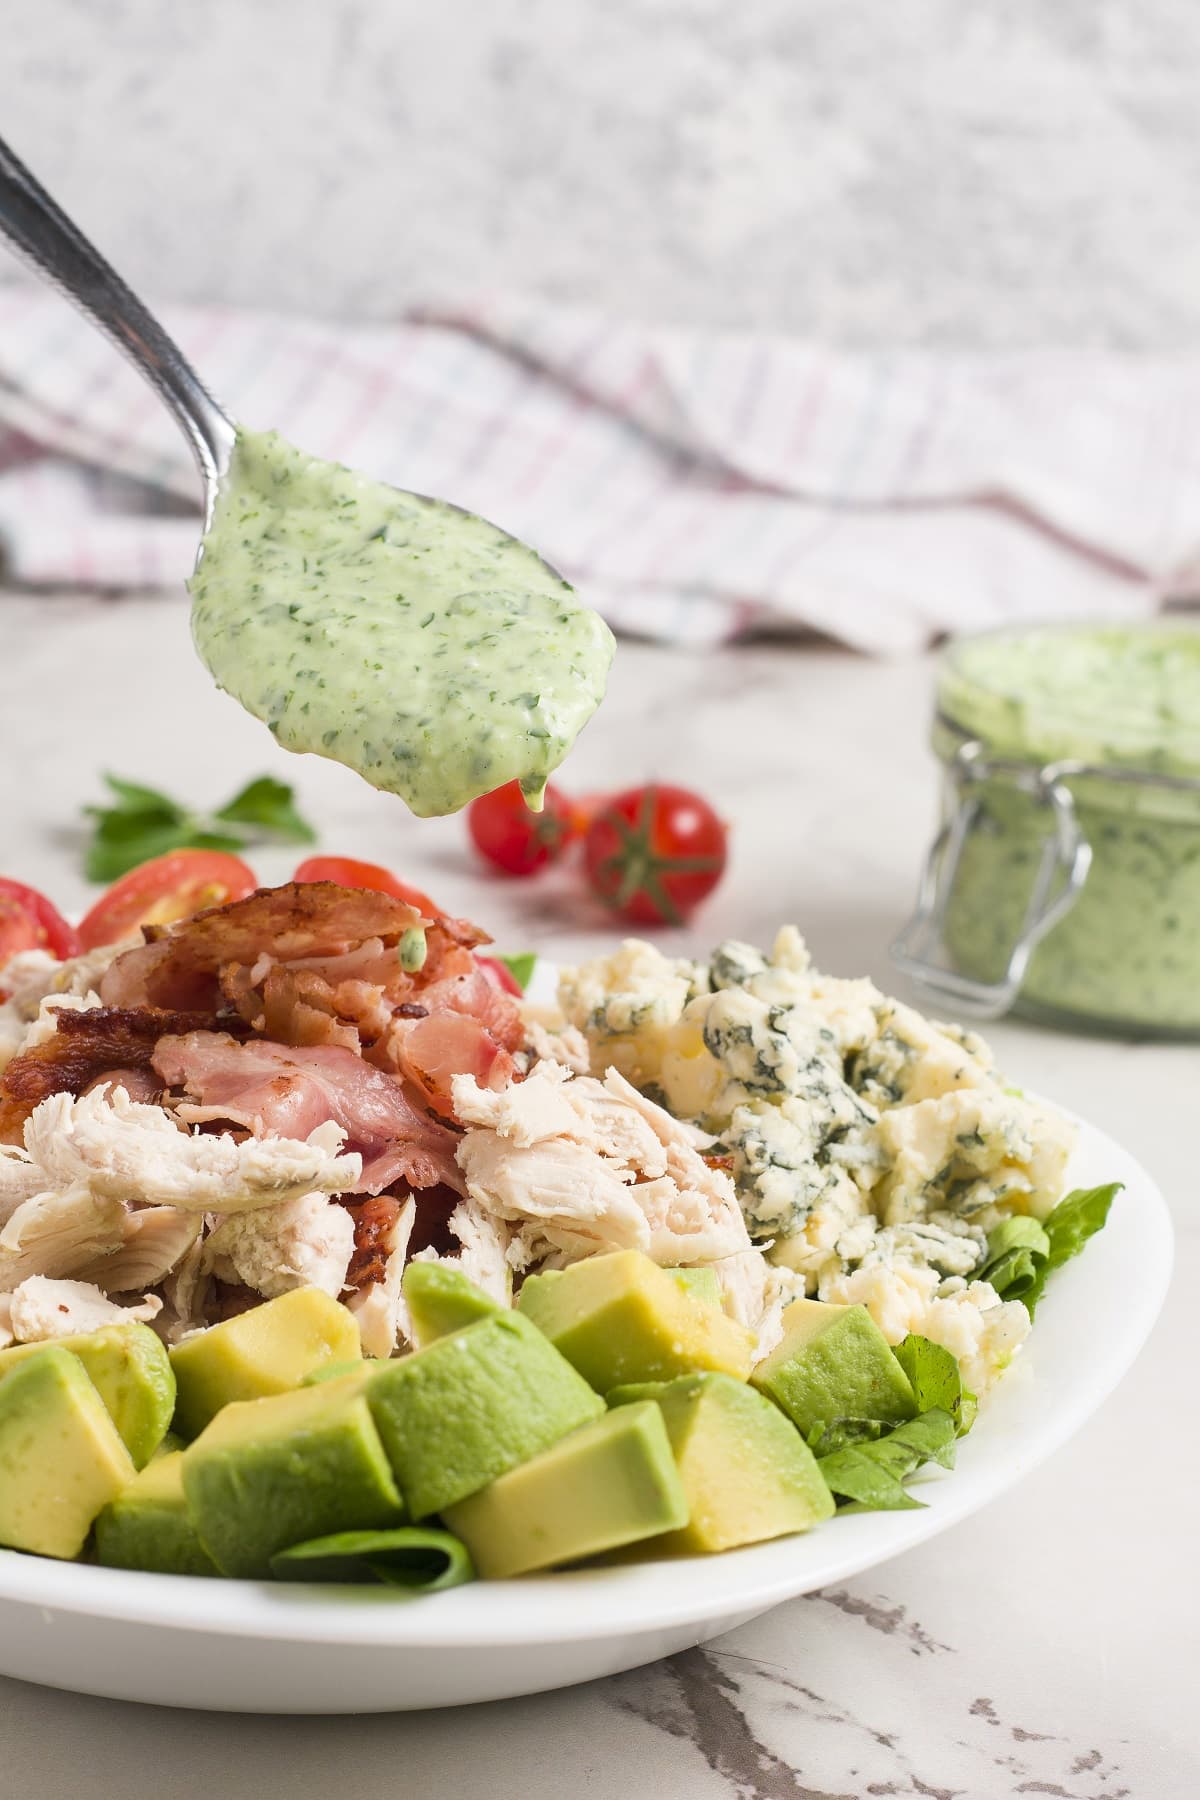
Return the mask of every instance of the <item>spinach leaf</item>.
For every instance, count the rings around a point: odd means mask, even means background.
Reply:
[[[820,1470],[832,1492],[847,1503],[840,1511],[911,1510],[923,1505],[904,1488],[903,1481],[925,1462],[931,1460],[946,1468],[954,1467],[956,1422],[949,1412],[933,1407],[873,1442],[851,1444],[819,1459]]]
[[[989,1233],[987,1259],[975,1278],[989,1282],[1003,1299],[1021,1298],[1035,1284],[1049,1256],[1050,1244],[1045,1230],[1038,1220],[1018,1214],[1004,1220]]]
[[[893,1350],[912,1385],[919,1412],[924,1413],[932,1409],[944,1410],[954,1421],[959,1435],[965,1435],[973,1422],[977,1408],[975,1396],[964,1388],[957,1360],[949,1350],[920,1335],[911,1333]]]
[[[1124,1184],[1117,1182],[1089,1189],[1077,1189],[1066,1195],[1041,1223],[1049,1245],[1045,1262],[1030,1287],[1021,1297],[1032,1315],[1041,1298],[1048,1276],[1081,1251],[1092,1236],[1105,1225],[1113,1200]]]
[[[536,953],[526,952],[509,955],[501,954],[495,958],[507,968],[522,992],[526,992],[538,959]]]

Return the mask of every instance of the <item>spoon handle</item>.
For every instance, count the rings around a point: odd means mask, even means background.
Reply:
[[[237,430],[159,323],[6,144],[0,138],[0,232],[109,336],[160,394],[185,432],[205,480],[210,512],[218,478],[228,463]]]

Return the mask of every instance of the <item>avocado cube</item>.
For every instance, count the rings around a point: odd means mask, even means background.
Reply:
[[[423,1519],[468,1496],[603,1412],[603,1403],[528,1319],[507,1311],[460,1329],[409,1356],[376,1366],[366,1390],[373,1417],[413,1519]]]
[[[351,1360],[324,1364],[305,1376],[300,1384],[301,1387],[309,1387],[333,1380],[339,1380],[350,1374],[365,1374],[362,1358],[357,1361]]]
[[[177,1450],[154,1458],[98,1517],[95,1526],[95,1545],[98,1562],[107,1566],[172,1574],[215,1576],[220,1572],[205,1550],[189,1514],[182,1481],[182,1453]]]
[[[411,1262],[404,1270],[402,1290],[408,1309],[414,1345],[419,1349],[480,1319],[509,1311],[470,1282],[460,1270],[432,1262]]]
[[[710,1267],[676,1267],[665,1270],[687,1293],[707,1304],[719,1309],[722,1303],[720,1283],[714,1270]]]
[[[846,1417],[899,1422],[914,1417],[917,1409],[911,1383],[864,1305],[847,1306],[797,1299],[783,1313],[784,1336],[780,1344],[753,1371],[752,1382],[782,1409],[805,1436],[819,1423]]]
[[[134,1478],[133,1462],[106,1408],[78,1358],[56,1345],[41,1347],[0,1382],[0,1545],[60,1559],[74,1559],[82,1550],[96,1515]]]
[[[592,1257],[570,1266],[550,1283],[542,1275],[528,1278],[521,1289],[519,1311],[534,1322],[569,1361],[600,1393],[628,1383],[670,1379],[686,1373],[713,1369],[745,1380],[751,1369],[753,1334],[680,1284],[678,1280],[639,1251],[623,1251]]]
[[[105,1405],[138,1470],[146,1466],[171,1425],[175,1404],[175,1380],[166,1348],[156,1334],[142,1322],[103,1327],[93,1332],[59,1340],[61,1347],[79,1359]],[[0,1381],[12,1370],[46,1347],[41,1344],[25,1344],[0,1351]]]
[[[625,1405],[575,1433],[444,1512],[447,1526],[466,1544],[480,1576],[500,1579],[571,1562],[683,1527],[689,1518],[687,1500],[672,1454],[661,1411],[655,1403]]]
[[[404,1507],[366,1403],[366,1371],[316,1386],[226,1406],[183,1454],[182,1483],[187,1505],[202,1544],[223,1574],[248,1578],[268,1576],[272,1555],[286,1547],[334,1532],[391,1525],[404,1519]]]
[[[655,1398],[662,1412],[689,1506],[689,1523],[654,1543],[655,1554],[712,1553],[805,1530],[833,1514],[836,1505],[813,1455],[796,1429],[770,1401],[750,1386],[718,1373],[685,1376],[661,1387]]]
[[[196,1437],[226,1404],[280,1394],[298,1387],[306,1376],[327,1363],[362,1360],[358,1325],[349,1310],[317,1288],[296,1289],[184,1340],[169,1352],[178,1390],[174,1425],[185,1437]]]

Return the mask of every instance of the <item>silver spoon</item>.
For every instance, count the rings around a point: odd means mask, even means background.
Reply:
[[[270,728],[286,748],[325,755],[348,764],[376,786],[400,794],[420,816],[457,810],[476,795],[516,778],[537,806],[546,780],[600,701],[612,654],[613,638],[600,619],[572,597],[567,582],[528,546],[487,522],[491,570],[512,554],[538,567],[538,579],[518,583],[520,604],[505,611],[503,572],[481,587],[482,552],[472,549],[469,581],[421,624],[440,623],[418,651],[404,593],[387,592],[366,627],[376,630],[385,611],[395,660],[389,663],[373,639],[370,657],[338,655],[314,688],[309,620],[283,627],[279,600],[265,607],[233,581],[216,578],[217,599],[205,620],[205,643],[192,616],[197,648],[217,683]],[[205,543],[209,542],[224,477],[235,475],[239,429],[213,398],[172,339],[5,143],[0,139],[0,231],[113,341],[165,401],[189,440],[205,485]],[[401,498],[452,515],[473,532],[481,521],[456,506],[399,491]],[[464,558],[432,556],[422,565],[425,574],[442,569],[448,583],[463,579]],[[396,708],[394,671],[404,674],[405,708]],[[357,592],[346,598],[366,617],[368,602]],[[296,683],[310,682],[300,702]]]
[[[211,523],[219,482],[228,469],[237,435],[234,423],[207,390],[175,342],[2,139],[0,143],[0,230],[26,258],[103,330],[161,396],[181,426],[195,455],[205,486],[205,526]]]

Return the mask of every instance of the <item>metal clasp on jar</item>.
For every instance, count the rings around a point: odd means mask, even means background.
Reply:
[[[1084,771],[1087,765],[1063,761],[1039,767],[1015,759],[986,757],[982,742],[973,739],[962,743],[946,769],[949,788],[945,821],[931,847],[924,866],[914,912],[890,947],[894,964],[925,988],[972,1016],[995,1019],[1009,1010],[1016,998],[1035,947],[1074,904],[1087,878],[1093,853],[1079,823],[1066,778]],[[988,982],[959,974],[935,960],[942,945],[946,914],[963,851],[981,810],[980,787],[998,777],[1048,810],[1047,831],[1025,914],[1000,979]]]

